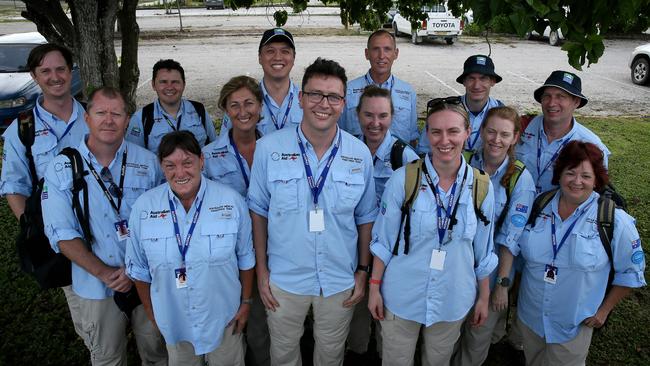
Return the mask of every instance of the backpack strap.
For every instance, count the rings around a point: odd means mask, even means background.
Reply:
[[[92,236],[89,221],[89,212],[88,205],[89,205],[87,184],[84,177],[87,173],[84,169],[83,160],[78,150],[71,147],[65,147],[60,153],[60,155],[64,155],[70,160],[73,178],[72,201],[73,209],[82,229],[86,246],[91,251]],[[79,197],[79,192],[83,192],[83,210],[79,198]]]
[[[511,176],[508,183],[508,187],[506,189],[506,201],[503,209],[495,225],[495,233],[500,229],[504,222],[510,207],[511,200],[512,194],[520,177],[522,173],[526,168],[524,163],[519,160],[515,160],[514,164],[515,170]]]
[[[391,148],[390,157],[391,167],[393,171],[394,171],[403,166],[403,154],[404,150],[408,144],[404,141],[398,138],[393,144]]]
[[[206,113],[205,106],[201,103],[197,101],[192,100],[188,100],[193,106],[199,116],[201,123],[203,127],[206,132],[206,138],[205,145],[206,145],[210,142],[209,140],[209,136],[207,132],[206,123],[206,116],[205,118]]]
[[[614,276],[613,255],[612,253],[611,242],[613,238],[614,226],[614,219],[616,204],[611,198],[605,196],[601,196],[598,200],[597,223],[597,227],[600,239],[604,249],[609,259],[610,265],[610,269],[607,287],[607,292],[609,292]]]
[[[535,199],[531,208],[531,213],[526,224],[532,226],[530,227],[534,227],[537,218],[552,199],[557,192],[558,188],[541,193]]]
[[[468,165],[472,165],[470,164],[475,153],[473,150],[463,150],[462,154],[465,160],[465,161]]]
[[[30,109],[19,114],[18,119],[18,130],[17,130],[19,139],[24,146],[26,150],[25,154],[28,161],[28,165],[32,182],[32,193],[36,191],[38,182],[38,177],[36,171],[35,164],[32,152],[32,147],[35,140],[35,122],[33,114],[33,109]]]
[[[418,196],[420,184],[423,160],[424,159],[419,159],[407,164],[405,170],[404,190],[405,196],[404,202],[402,203],[401,210],[400,226],[393,251],[393,255],[398,255],[400,238],[403,228],[404,232],[404,239],[405,243],[404,254],[408,254],[410,245],[410,219],[412,206]]]
[[[152,130],[154,122],[154,105],[155,104],[151,103],[146,105],[142,108],[142,116],[143,132],[144,146],[147,150],[148,148],[149,136]]]
[[[473,181],[472,192],[474,207],[475,212],[478,219],[486,226],[490,223],[490,220],[486,217],[481,208],[482,205],[488,193],[489,188],[490,180],[489,176],[482,170],[473,167]]]

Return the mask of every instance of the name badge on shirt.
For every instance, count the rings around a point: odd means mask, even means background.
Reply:
[[[187,275],[186,270],[183,266],[182,268],[178,268],[174,270],[175,274],[176,286],[178,289],[187,287]]]
[[[438,249],[434,249],[432,252],[430,264],[430,268],[433,269],[442,271],[444,268],[444,264],[446,256],[446,251],[443,251]]]
[[[114,224],[118,241],[122,241],[126,240],[129,236],[129,232],[127,220],[122,220],[115,223]]]
[[[550,284],[556,284],[558,268],[552,265],[547,265],[545,266],[544,277],[544,281]]]
[[[309,232],[320,232],[324,231],[325,227],[324,216],[324,210],[317,208],[309,211]]]

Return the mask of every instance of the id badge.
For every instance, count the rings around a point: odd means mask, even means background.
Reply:
[[[129,236],[129,232],[127,220],[122,220],[115,223],[114,224],[116,234],[118,241],[122,241],[126,240]]]
[[[432,252],[430,264],[430,268],[433,269],[442,271],[444,268],[444,264],[446,256],[446,251],[443,251],[438,249],[434,249]]]
[[[558,268],[552,265],[547,265],[545,266],[544,275],[544,281],[550,284],[556,284],[558,271]]]
[[[324,231],[325,227],[324,216],[324,210],[317,208],[309,211],[309,232],[320,232]]]
[[[178,289],[187,287],[187,275],[186,270],[183,266],[182,268],[178,268],[174,270],[175,274],[176,286]]]

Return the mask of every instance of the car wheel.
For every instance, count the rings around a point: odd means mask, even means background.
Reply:
[[[532,33],[533,32],[529,31],[525,33],[523,37],[526,40],[531,40],[532,38]]]
[[[422,41],[422,37],[417,35],[417,30],[412,30],[411,39],[412,43],[416,45],[421,43]]]
[[[644,58],[640,57],[633,61],[631,69],[631,78],[634,84],[643,85],[650,83],[650,64],[648,60]]]
[[[452,45],[454,43],[454,39],[452,38],[446,38],[445,40],[447,44],[448,45]]]
[[[555,46],[559,45],[560,39],[559,40],[559,35],[557,30],[552,30],[549,34],[549,43],[551,46]]]

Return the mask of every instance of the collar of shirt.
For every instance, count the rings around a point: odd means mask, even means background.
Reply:
[[[154,119],[155,117],[156,116],[162,116],[164,115],[171,119],[171,120],[176,121],[178,117],[182,116],[184,114],[185,104],[186,99],[185,98],[181,98],[179,109],[176,115],[177,116],[172,116],[171,114],[167,113],[161,105],[159,99],[156,99],[154,103]]]
[[[172,197],[172,199],[176,208],[176,212],[178,216],[178,220],[179,226],[182,226],[182,219],[187,216],[191,217],[196,209],[197,201],[199,199],[202,197],[206,189],[206,177],[200,172],[201,183],[198,191],[193,201],[189,211],[186,212],[181,202],[170,187],[169,182],[165,183],[167,187],[166,192],[168,197]]]
[[[292,105],[292,109],[296,106],[300,107],[298,99],[298,95],[300,91],[298,87],[290,79],[290,84],[288,92],[283,101],[281,106],[278,106],[276,102],[268,93],[264,84],[263,78],[260,82],[260,86],[264,97],[263,100],[269,100],[271,103],[273,108],[278,109],[288,104],[289,101],[288,98],[291,94],[293,92],[294,101]]]
[[[79,151],[81,156],[88,159],[88,161],[92,163],[94,168],[99,172],[103,167],[97,160],[94,154],[90,150],[87,145],[87,142],[89,135],[86,135],[83,140],[79,146]],[[111,162],[108,167],[111,172],[117,161],[117,165],[121,170],[121,163],[122,155],[126,148],[126,140],[123,139],[121,144]],[[119,177],[119,171],[116,171],[117,175],[113,175]]]
[[[593,191],[589,197],[582,203],[577,207],[570,217],[579,216],[585,209],[593,199],[598,199],[599,195],[597,192]],[[552,214],[559,218],[561,223],[561,218],[559,214],[559,200],[561,192],[561,189],[558,189],[552,200],[550,205]],[[592,205],[593,207],[597,207],[597,205]]]
[[[572,126],[570,130],[563,136],[554,140],[549,143],[548,138],[544,130],[543,125],[543,115],[540,115],[540,122],[537,131],[541,135],[542,139],[542,146],[545,147],[549,146],[555,143],[563,144],[566,139],[573,137],[577,130],[579,125],[575,119],[576,118],[572,118]]]
[[[370,70],[368,70],[364,77],[367,83],[369,80],[372,81],[372,84],[378,86],[378,87],[390,90],[394,87],[395,79],[396,79],[392,73],[386,81],[382,83],[381,84],[376,82],[372,77],[370,73]]]
[[[391,130],[387,130],[384,138],[382,142],[377,149],[375,153],[373,159],[375,156],[378,160],[385,161],[390,161],[390,155],[392,148],[394,139],[390,131]]]
[[[434,185],[438,185],[439,181],[439,177],[435,169],[432,164],[430,153],[426,155],[425,163],[431,179]],[[456,183],[461,184],[464,173],[465,166],[467,165],[465,159],[461,154],[461,164],[458,170],[455,181]],[[459,186],[456,191],[456,196],[460,197],[464,196],[461,193],[464,188]],[[442,196],[447,197],[448,192],[439,187]],[[421,179],[422,184],[427,184],[427,183],[423,173],[420,179]],[[465,184],[466,186],[471,183],[469,173],[467,180]],[[434,192],[431,192],[432,197]],[[435,197],[434,200],[435,203]]]
[[[298,136],[303,143],[308,157],[320,164],[313,147],[309,141],[305,136],[300,125],[298,128]],[[321,159],[327,159],[336,142],[339,138],[341,131],[337,125],[337,131],[330,145],[323,155],[322,155]],[[316,171],[319,169],[317,168],[313,172],[316,177]],[[338,156],[341,154],[339,150]],[[296,142],[296,147],[298,146]],[[341,146],[340,145],[339,149],[340,150]],[[318,168],[318,164],[316,165]]]
[[[42,105],[44,97],[42,94],[38,97],[35,107],[37,110],[37,115],[41,118],[45,119],[45,121],[40,121],[41,123],[45,122],[45,124],[49,125],[53,129],[61,129],[61,133],[64,131],[68,123],[75,121],[80,117],[80,113],[81,108],[78,102],[73,98],[73,108],[72,112],[68,121],[64,121],[60,119],[45,109]],[[66,123],[66,125],[61,125],[55,121],[62,121]],[[82,111],[81,115],[83,115]]]
[[[509,161],[509,157],[507,154],[504,160],[493,174],[490,175],[491,181],[495,178],[501,179],[505,173],[507,169]],[[469,165],[476,166],[471,161],[476,161],[478,167],[485,171],[485,165],[484,167],[485,162],[483,158],[483,152],[478,152],[473,155]]]

